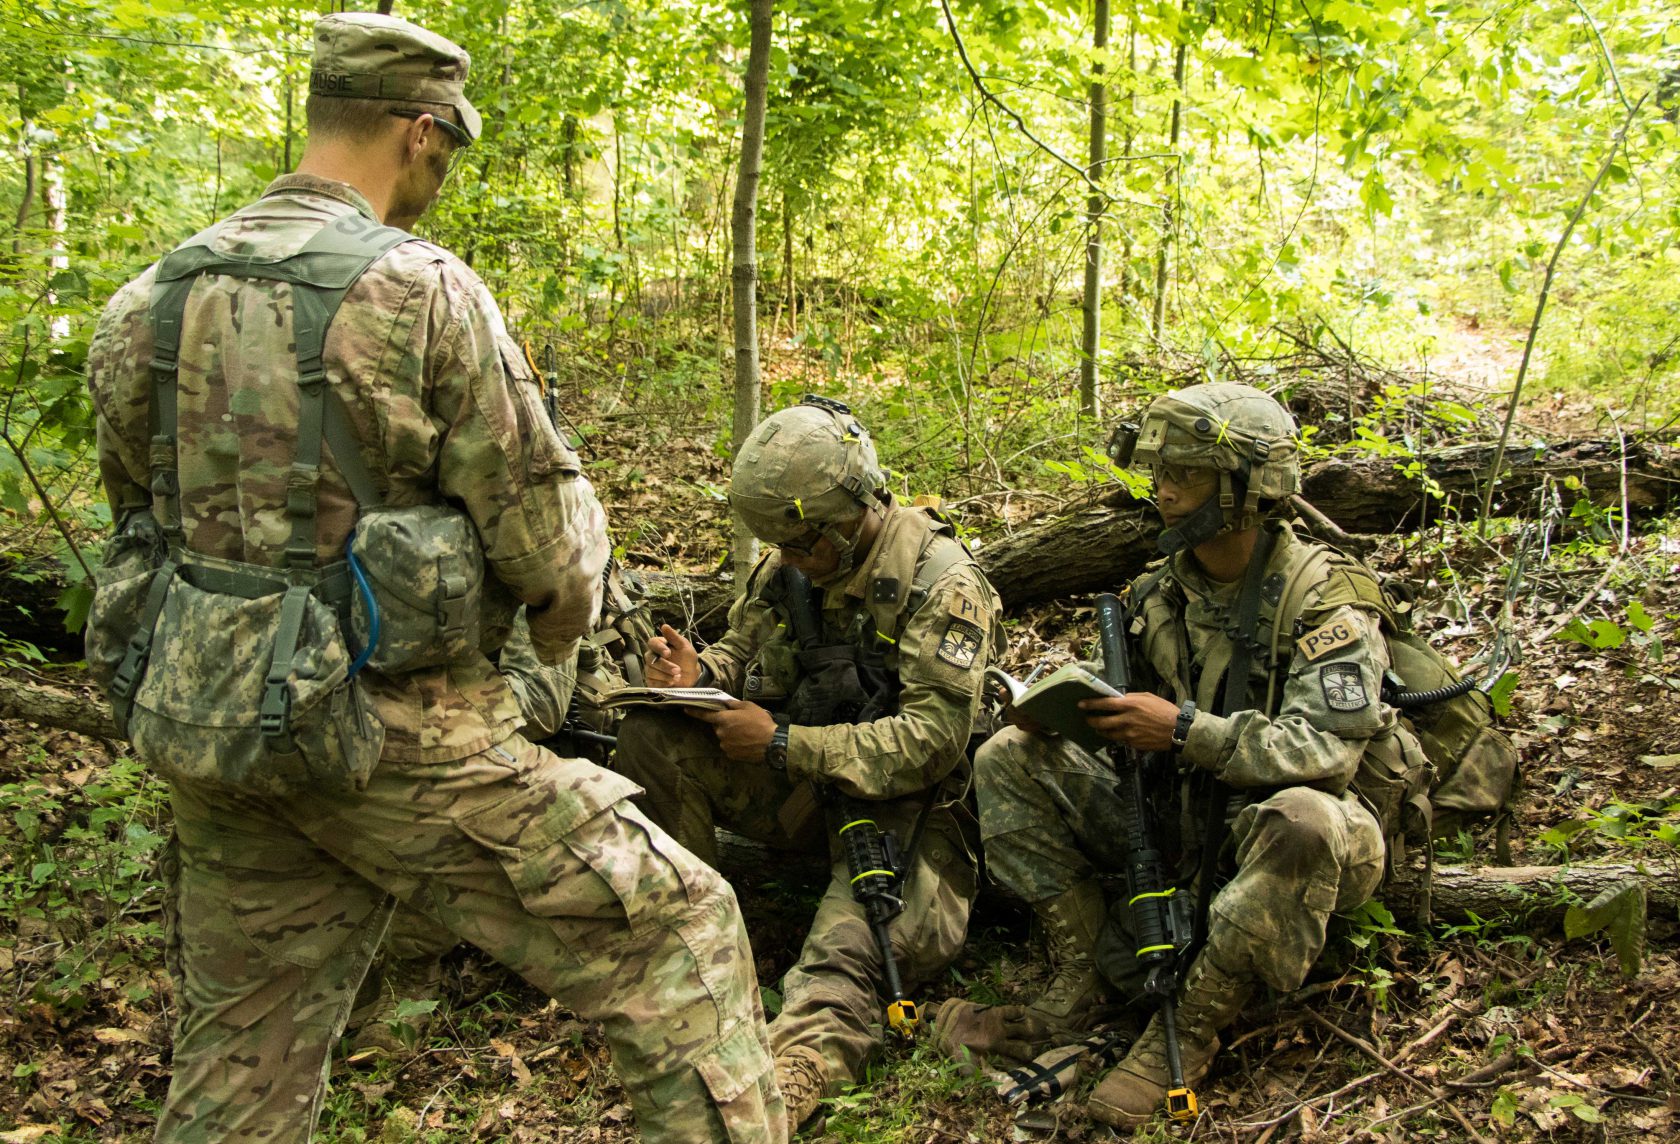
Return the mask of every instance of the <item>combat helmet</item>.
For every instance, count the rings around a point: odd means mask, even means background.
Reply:
[[[729,497],[732,510],[762,542],[780,546],[815,534],[828,539],[841,555],[839,571],[848,571],[854,564],[856,538],[843,529],[867,510],[878,510],[886,504],[885,478],[869,435],[844,403],[808,393],[799,404],[778,412],[763,420],[737,455],[731,478]]]
[[[1297,426],[1292,416],[1275,398],[1250,385],[1234,383],[1208,383],[1169,392],[1148,405],[1140,425],[1121,425],[1110,440],[1110,457],[1119,465],[1171,465],[1219,470],[1220,491],[1176,527],[1164,531],[1157,543],[1169,555],[1224,533],[1256,526],[1279,503],[1300,490],[1300,475]]]

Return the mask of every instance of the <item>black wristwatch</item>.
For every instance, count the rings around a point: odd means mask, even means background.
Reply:
[[[1186,746],[1193,721],[1197,711],[1195,701],[1186,701],[1181,706],[1176,718],[1171,738],[1171,743],[1174,750],[1180,750]]]
[[[785,773],[787,768],[789,743],[789,725],[785,722],[779,721],[765,752],[764,761],[767,766],[779,773]]]

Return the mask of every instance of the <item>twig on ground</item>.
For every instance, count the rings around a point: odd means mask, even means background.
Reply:
[[[1327,1031],[1368,1056],[1389,1071],[1430,1095],[1436,1095],[1436,1090],[1384,1056],[1374,1046],[1346,1031],[1332,1021],[1311,1010],[1307,1010],[1308,1017]],[[1452,1105],[1448,1103],[1447,1110],[1471,1138],[1483,1144],[1488,1144],[1487,1138],[1477,1131],[1465,1115]]]

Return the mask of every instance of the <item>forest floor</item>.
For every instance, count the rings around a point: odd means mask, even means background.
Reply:
[[[1366,916],[1338,924],[1325,959],[1299,994],[1255,1000],[1200,1092],[1201,1118],[1182,1129],[1157,1122],[1135,1138],[1221,1141],[1604,1140],[1680,1138],[1680,967],[1674,911],[1652,905],[1645,958],[1629,980],[1602,935],[1571,940],[1519,912],[1400,934]],[[0,1142],[145,1140],[168,1080],[171,991],[161,957],[157,852],[170,827],[161,790],[116,744],[29,725],[0,724]],[[1673,815],[1680,802],[1680,534],[1668,523],[1648,523],[1622,542],[1613,517],[1555,537],[1527,571],[1511,612],[1524,653],[1507,728],[1521,747],[1527,789],[1510,836],[1518,864],[1607,859],[1644,861],[1655,876],[1679,876]],[[464,946],[448,958],[444,1007],[409,1051],[362,1066],[336,1060],[318,1139],[329,1141],[555,1140],[617,1144],[636,1135],[599,1032]],[[718,566],[725,545],[727,463],[713,448],[716,429],[697,412],[687,420],[624,410],[590,422],[585,458],[632,564],[696,572]],[[804,1139],[927,1143],[1113,1139],[1081,1111],[1092,1070],[1068,1099],[1042,1108],[1007,1108],[985,1075],[965,1079],[925,1043],[888,1048],[864,1082],[830,1101]],[[1502,606],[1514,547],[1509,536],[1478,541],[1471,528],[1446,527],[1388,541],[1372,561],[1432,589],[1426,626],[1456,655],[1473,655]],[[969,948],[920,998],[1029,999],[1042,977],[1025,911],[988,891],[975,912]],[[793,961],[821,881],[810,869],[735,870],[762,983],[771,988]],[[1009,663],[1067,657],[1090,637],[1088,611],[1062,602],[1013,617]],[[1599,627],[1596,649],[1549,634],[1575,608]],[[43,678],[86,689],[73,671],[52,669]],[[970,517],[964,524],[982,540],[998,522]],[[1483,839],[1471,861],[1490,860]]]

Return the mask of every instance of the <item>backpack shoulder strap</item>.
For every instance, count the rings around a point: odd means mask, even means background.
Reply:
[[[154,496],[163,503],[165,529],[180,540],[177,385],[184,310],[193,285],[201,274],[210,273],[293,283],[293,316],[300,397],[297,453],[288,482],[287,509],[293,528],[287,547],[287,564],[298,567],[314,564],[314,515],[321,442],[324,436],[351,491],[364,509],[381,504],[379,489],[363,459],[340,399],[326,387],[323,358],[326,333],[349,288],[386,252],[413,237],[399,228],[381,226],[352,211],[321,228],[294,254],[273,260],[217,252],[214,245],[223,223],[202,231],[171,252],[159,263],[150,308],[154,347],[151,368],[151,478]]]

